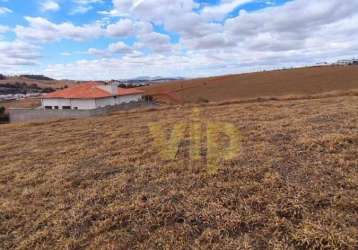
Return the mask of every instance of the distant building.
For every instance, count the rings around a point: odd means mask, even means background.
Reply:
[[[343,60],[339,60],[337,61],[337,65],[358,65],[358,59],[352,59],[346,60],[347,59]]]
[[[89,110],[118,105],[126,103],[138,102],[142,99],[143,91],[133,88],[130,89],[120,88],[115,84],[106,85],[95,83],[88,83],[71,87],[42,96],[42,107],[45,109],[63,109],[70,110],[68,109],[79,110]]]

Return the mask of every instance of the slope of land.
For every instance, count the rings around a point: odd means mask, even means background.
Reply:
[[[0,106],[7,108],[5,109],[14,108],[35,108],[41,106],[41,99],[39,98],[27,98],[25,99],[9,101],[0,101]]]
[[[46,93],[50,92],[70,86],[78,83],[77,81],[65,80],[53,80],[44,76],[31,75],[17,76],[4,76],[0,74],[0,91],[0,95],[10,95],[32,93]],[[40,106],[40,98],[26,98],[26,99],[6,101],[4,100],[0,100],[0,107],[11,108],[32,108]]]
[[[214,102],[232,99],[241,99],[263,97],[274,97],[288,95],[311,95],[334,91],[345,91],[353,89],[358,89],[358,66],[326,66],[322,67],[315,67],[274,71],[225,76],[178,81],[157,85],[142,88],[149,94],[155,94],[170,93],[179,97],[185,102],[201,102],[214,101]]]
[[[192,142],[187,132],[173,160],[163,159],[159,151],[167,147],[155,143],[157,137],[151,134],[148,125],[157,121],[168,135],[176,123],[187,122],[192,125],[192,107],[187,105],[180,107],[164,107],[157,109],[116,113],[108,117],[16,125],[1,125],[0,142],[0,248],[35,249],[85,249],[153,249],[268,249],[356,249],[358,244],[358,171],[357,166],[358,144],[358,96],[350,96],[310,100],[272,101],[259,103],[208,105],[198,106],[203,127],[208,122],[219,121],[233,124],[241,136],[240,153],[229,160],[221,160],[217,174],[208,174],[206,164],[207,156],[205,137],[202,141],[201,161],[190,159],[189,148]],[[225,145],[225,135],[220,145]]]
[[[65,87],[66,86],[70,86],[77,83],[75,82],[77,81],[67,80],[43,80],[35,79],[23,76],[12,76],[10,77],[6,77],[5,79],[1,79],[0,81],[0,85],[8,85],[8,84],[12,85],[21,84],[25,84],[28,86],[35,86],[35,84],[38,88],[47,89],[60,89]],[[44,79],[46,79],[45,76]]]

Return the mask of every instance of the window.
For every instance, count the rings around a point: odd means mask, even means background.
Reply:
[[[71,109],[71,106],[62,106],[62,109],[68,110]]]
[[[45,106],[45,109],[52,109],[52,106]]]

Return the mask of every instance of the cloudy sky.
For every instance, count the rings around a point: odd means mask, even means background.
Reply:
[[[61,79],[115,79],[132,78],[140,76],[176,76],[193,77],[217,75],[314,64],[319,62],[358,57],[358,0],[343,1],[339,0],[25,0],[0,0],[0,72],[8,74],[33,73],[42,74]]]

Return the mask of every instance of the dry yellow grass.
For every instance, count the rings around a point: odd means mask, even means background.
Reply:
[[[328,92],[337,91],[349,91],[353,89],[358,89],[358,66],[326,66],[322,67],[313,67],[294,69],[280,70],[264,72],[222,76],[178,81],[150,86],[142,88],[149,94],[170,92],[175,94],[186,103],[191,102],[191,103],[207,101],[214,102],[226,101],[232,99],[245,99],[267,97],[277,97],[289,95],[299,96],[316,95]]]
[[[295,249],[357,249],[358,243],[358,127],[358,96],[349,96],[310,100],[271,101],[259,103],[224,103],[217,105],[198,106],[205,121],[222,121],[234,124],[241,134],[242,141],[240,153],[235,159],[220,162],[218,174],[207,175],[204,149],[202,161],[191,161],[187,155],[191,140],[187,135],[182,142],[175,160],[168,161],[161,158],[148,127],[151,122],[159,121],[168,134],[177,122],[190,121],[192,106],[170,107],[141,111],[121,112],[105,117],[87,119],[0,126],[0,249],[85,249]]]
[[[6,108],[6,109],[13,108],[35,108],[41,106],[41,99],[39,98],[25,98],[27,99],[8,101],[0,101],[0,106],[2,106]]]

